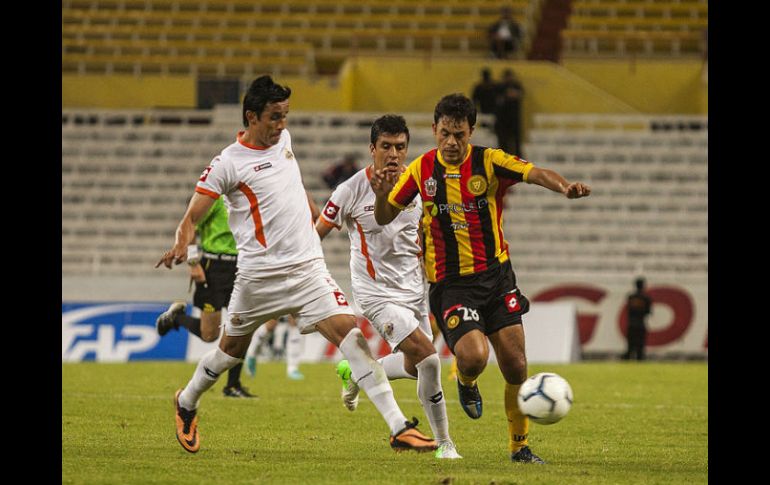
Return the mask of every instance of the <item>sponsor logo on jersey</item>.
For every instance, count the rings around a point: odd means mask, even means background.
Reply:
[[[437,188],[437,182],[432,176],[424,182],[424,186],[426,194],[431,197],[435,196]]]
[[[272,167],[272,163],[270,162],[266,162],[264,163],[257,165],[259,166],[254,167],[254,171],[257,172],[258,172],[264,169]]]
[[[459,179],[463,176],[460,174],[447,174],[445,173],[443,177],[446,179]]]
[[[367,205],[369,206],[364,206],[363,210],[366,212],[373,212],[374,210],[374,205]]]
[[[451,229],[457,231],[457,230],[466,229],[470,226],[469,225],[468,223],[463,223],[455,222],[450,225]]]
[[[441,213],[453,212],[457,213],[470,212],[477,212],[482,209],[488,206],[489,202],[485,199],[480,199],[482,200],[466,202],[461,204],[451,203],[443,203],[438,205],[439,211]]]
[[[438,212],[438,207],[431,201],[425,201],[424,204],[424,211],[428,213],[433,217],[437,216],[439,211]]]
[[[331,220],[335,219],[340,208],[330,201],[329,200],[324,208],[324,215]]]
[[[209,174],[213,167],[211,166],[207,166],[203,171],[199,179],[200,182],[205,182],[207,178],[208,174]]]
[[[485,178],[481,175],[477,175],[471,176],[466,185],[468,190],[474,195],[478,196],[486,192],[487,188],[487,182]]]

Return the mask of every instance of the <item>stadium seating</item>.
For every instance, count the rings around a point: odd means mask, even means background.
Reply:
[[[573,202],[528,184],[517,185],[507,196],[504,223],[518,275],[533,283],[557,277],[590,281],[592,277],[616,275],[625,279],[641,269],[648,277],[683,278],[702,282],[707,280],[708,220],[708,119],[702,116],[598,115],[536,115],[524,147],[527,158],[540,166],[555,169],[570,180],[581,180],[594,186],[591,198]],[[62,270],[64,275],[131,275],[163,278],[152,266],[174,238],[174,231],[198,175],[216,153],[234,139],[240,115],[239,106],[219,106],[213,110],[146,110],[142,111],[64,110],[62,128]],[[302,167],[305,186],[320,206],[330,194],[320,178],[323,170],[347,153],[358,153],[361,167],[368,161],[369,126],[378,113],[291,113],[291,129],[295,153]],[[349,246],[344,232],[333,231],[323,245],[331,272],[346,291],[348,287]],[[410,152],[414,156],[433,147],[430,114],[406,114],[412,133]],[[497,146],[492,132],[480,127],[474,134],[475,144]],[[482,116],[478,125],[487,126],[490,120]]]
[[[213,110],[149,110],[143,111],[63,110],[62,140],[62,270],[64,275],[130,275],[163,278],[153,267],[159,256],[173,240],[175,228],[200,173],[220,150],[235,139],[241,113],[241,106],[219,106]],[[371,122],[382,113],[310,113],[292,112],[290,124],[295,154],[301,165],[305,186],[319,205],[324,204],[331,192],[323,183],[321,173],[348,153],[358,154],[361,168],[371,159],[368,149]],[[347,290],[349,265],[349,247],[345,233],[334,231],[323,244],[331,271]],[[434,147],[430,114],[405,114],[411,133],[410,153],[416,155]],[[494,134],[481,127],[474,135],[478,143],[495,146]],[[478,126],[490,125],[489,118],[481,115]]]
[[[282,73],[312,74],[318,69],[334,72],[349,55],[423,53],[439,56],[456,56],[483,57],[487,50],[486,28],[499,16],[500,2],[484,0],[438,2],[434,0],[384,2],[380,0],[305,0],[288,2],[273,0],[255,2],[250,0],[69,0],[62,3],[63,72],[180,72],[184,63],[191,65],[187,72],[225,75],[243,73],[267,69],[275,75]],[[510,3],[516,18],[525,18],[528,1],[516,0]],[[225,51],[216,59],[207,60],[217,50]],[[246,66],[254,62],[260,63],[255,67]]]
[[[569,57],[589,55],[623,56],[629,54],[649,56],[675,56],[699,54],[703,48],[703,31],[708,27],[708,3],[704,0],[680,0],[676,1],[656,0],[649,1],[631,0],[574,0],[567,27],[561,33],[563,44],[563,55]]]
[[[641,270],[650,277],[678,275],[705,281],[708,271],[708,129],[707,117],[697,116],[602,115],[537,115],[525,146],[526,157],[542,166],[553,168],[570,180],[581,180],[593,186],[591,198],[581,202],[551,197],[549,193],[524,187],[516,189],[510,205],[516,209],[512,216],[506,215],[506,232],[520,257],[516,263],[518,270],[534,280],[552,275],[633,274]]]

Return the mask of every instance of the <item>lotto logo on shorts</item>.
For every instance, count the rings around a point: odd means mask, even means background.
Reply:
[[[506,306],[509,312],[517,311],[522,309],[518,301],[516,294],[510,293],[505,296]]]
[[[334,295],[336,300],[339,306],[348,306],[348,303],[345,297],[341,292],[336,292],[335,290]]]
[[[334,220],[336,217],[339,210],[339,209],[340,208],[330,201],[328,201],[324,209],[324,213],[329,219]]]

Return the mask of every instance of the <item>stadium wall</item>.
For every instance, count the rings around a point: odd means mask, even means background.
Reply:
[[[154,327],[157,316],[167,309],[172,300],[183,299],[189,278],[182,270],[174,278],[134,279],[101,277],[97,281],[63,281],[62,322],[62,361],[117,361],[159,359],[194,361],[210,347],[188,336],[187,331],[171,332],[162,339],[158,337]],[[531,301],[533,308],[554,303],[574,305],[577,343],[583,356],[590,358],[614,358],[626,350],[626,326],[625,312],[626,296],[631,290],[630,280],[610,277],[523,284],[522,288]],[[682,278],[648,279],[648,289],[654,301],[653,312],[648,322],[648,354],[653,358],[708,358],[708,290],[706,282],[686,281]],[[335,350],[316,334],[305,337],[305,362],[339,358]],[[380,356],[387,354],[390,349],[362,316],[359,323],[374,353]],[[534,310],[531,315],[524,317],[525,327],[544,325]],[[333,275],[350,297],[349,278]],[[436,341],[441,357],[448,358],[450,354],[443,341]]]
[[[524,115],[528,120],[533,113],[595,113],[708,114],[707,85],[701,81],[701,63],[698,59],[675,61],[649,60],[608,60],[604,61],[570,60],[560,65],[543,61],[492,61],[483,59],[456,61],[404,58],[380,58],[366,57],[347,61],[336,79],[283,76],[278,81],[293,88],[293,109],[305,111],[363,111],[432,112],[438,95],[457,91],[470,94],[484,67],[490,67],[494,78],[499,79],[504,69],[512,68],[525,87]],[[146,76],[62,75],[62,107],[136,108],[196,108],[196,78],[189,76]]]

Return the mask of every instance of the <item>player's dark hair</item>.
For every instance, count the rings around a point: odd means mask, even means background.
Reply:
[[[641,290],[644,288],[645,284],[645,279],[640,277],[635,280],[635,285],[637,289],[637,290]]]
[[[291,94],[291,89],[286,86],[281,86],[275,83],[269,75],[264,75],[257,78],[252,82],[245,95],[243,102],[243,125],[248,128],[248,120],[246,115],[246,111],[253,111],[259,118],[264,110],[266,105],[270,103],[279,102],[283,101],[289,98]]]
[[[370,140],[371,144],[376,145],[376,142],[383,133],[395,135],[405,133],[407,138],[407,143],[410,138],[409,130],[405,120],[401,115],[387,114],[375,120],[371,127]]]
[[[445,116],[453,120],[460,121],[466,120],[471,128],[475,127],[476,120],[476,109],[474,104],[469,98],[462,94],[458,93],[443,96],[436,106],[434,112],[434,122],[438,123],[439,119]]]

